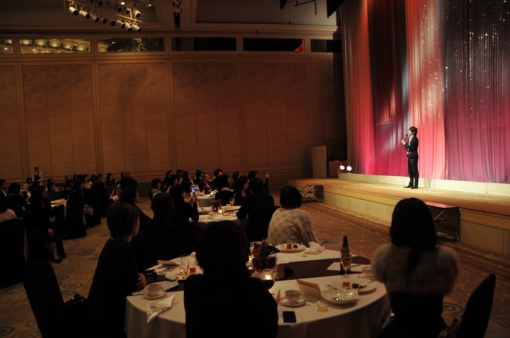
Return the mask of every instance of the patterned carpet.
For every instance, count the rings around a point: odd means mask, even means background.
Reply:
[[[508,257],[472,247],[461,243],[443,243],[452,247],[459,253],[461,263],[459,279],[452,294],[444,300],[444,317],[449,324],[453,318],[461,318],[467,299],[476,286],[490,273],[496,273],[497,281],[491,320],[486,336],[490,338],[510,337],[510,319],[508,315],[510,308],[510,265]],[[318,203],[304,204],[302,208],[311,214],[315,230],[318,238],[329,241],[328,248],[339,249],[344,234],[349,236],[349,244],[353,253],[370,258],[375,249],[382,244],[389,242],[388,230],[387,226],[351,215]],[[68,257],[59,264],[52,263],[65,301],[77,292],[87,297],[90,288],[97,260],[103,245],[110,236],[104,220],[101,225],[87,229],[88,237],[64,241],[65,249]],[[0,337],[25,338],[40,337],[39,332],[24,290],[20,283],[0,290]],[[139,205],[147,214],[151,216],[149,198],[142,198]]]

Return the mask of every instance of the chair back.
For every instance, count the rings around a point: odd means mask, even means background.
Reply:
[[[0,237],[0,289],[22,281],[26,266],[24,251],[24,246],[25,232],[23,219],[12,219],[1,223],[2,233]]]
[[[51,265],[45,261],[36,261],[29,265],[23,281],[24,287],[42,337],[45,338],[58,336],[56,324],[56,315],[63,305],[63,300],[55,274]]]
[[[488,324],[491,312],[496,278],[494,274],[490,274],[472,293],[467,302],[463,316],[457,334],[457,338],[484,338]]]

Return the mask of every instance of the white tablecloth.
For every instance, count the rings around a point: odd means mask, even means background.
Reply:
[[[320,313],[316,311],[318,298],[306,296],[307,302],[305,306],[297,308],[288,308],[281,305],[278,306],[279,320],[279,327],[277,337],[308,337],[326,338],[331,337],[377,337],[383,316],[388,306],[384,285],[376,281],[376,289],[372,292],[360,295],[357,302],[350,305],[333,305],[328,303],[328,312]],[[126,329],[128,338],[154,338],[158,337],[173,338],[185,338],[185,315],[183,299],[184,293],[180,292],[170,292],[165,296],[175,295],[174,306],[147,325],[146,307],[150,301],[140,296],[127,296],[126,315]],[[340,257],[338,251],[327,250],[319,255],[309,255],[301,257],[302,253],[282,254],[289,261],[324,259]],[[279,289],[282,295],[289,289],[299,289],[295,280],[277,281],[270,291],[276,295]],[[296,311],[297,323],[283,323],[282,312],[287,310]],[[335,276],[322,277],[305,279],[304,280],[316,283],[322,288],[326,288],[325,284],[331,282]],[[190,265],[194,263],[194,259],[190,258]],[[323,299],[321,303],[327,303]]]

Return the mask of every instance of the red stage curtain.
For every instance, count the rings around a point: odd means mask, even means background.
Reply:
[[[446,154],[448,170],[447,179],[489,182],[510,182],[510,15],[510,1],[498,0],[486,1],[440,0],[444,7],[443,21],[444,63]]]

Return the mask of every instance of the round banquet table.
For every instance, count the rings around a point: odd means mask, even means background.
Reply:
[[[214,222],[227,221],[231,221],[235,223],[244,228],[248,221],[248,219],[240,220],[237,217],[237,212],[241,206],[232,206],[228,205],[222,207],[223,214],[214,213],[213,215],[209,215],[210,207],[199,207],[199,220],[196,222],[189,218],[189,222],[202,232],[204,231],[208,224]]]
[[[279,323],[277,337],[315,337],[319,338],[336,337],[377,337],[379,333],[382,319],[389,306],[384,285],[374,280],[376,287],[372,292],[362,293],[358,296],[357,301],[347,305],[335,305],[328,303],[323,299],[305,295],[307,302],[305,306],[294,308],[286,307],[282,305],[278,305]],[[170,290],[165,297],[175,296],[172,308],[156,318],[150,323],[146,323],[147,319],[146,310],[150,301],[140,295],[127,297],[125,325],[128,338],[152,337],[181,338],[186,338],[185,322],[184,295],[182,283],[177,287]],[[327,270],[328,266],[339,258],[340,252],[331,250],[326,250],[318,255],[307,255],[303,258],[303,253],[278,253],[278,264],[292,268],[295,273],[287,278],[276,282],[270,292],[276,295],[279,291],[283,298],[286,290],[299,289],[295,278],[318,284],[321,290],[328,288],[325,284],[330,283],[339,277],[336,271]],[[282,316],[282,311],[295,311],[297,323],[283,323]],[[328,311],[319,313],[316,304],[319,300],[328,305]],[[195,263],[194,258],[190,258],[190,266]],[[155,266],[156,270],[162,270],[163,266]],[[352,265],[357,262],[355,256]],[[306,274],[312,278],[303,278]]]

